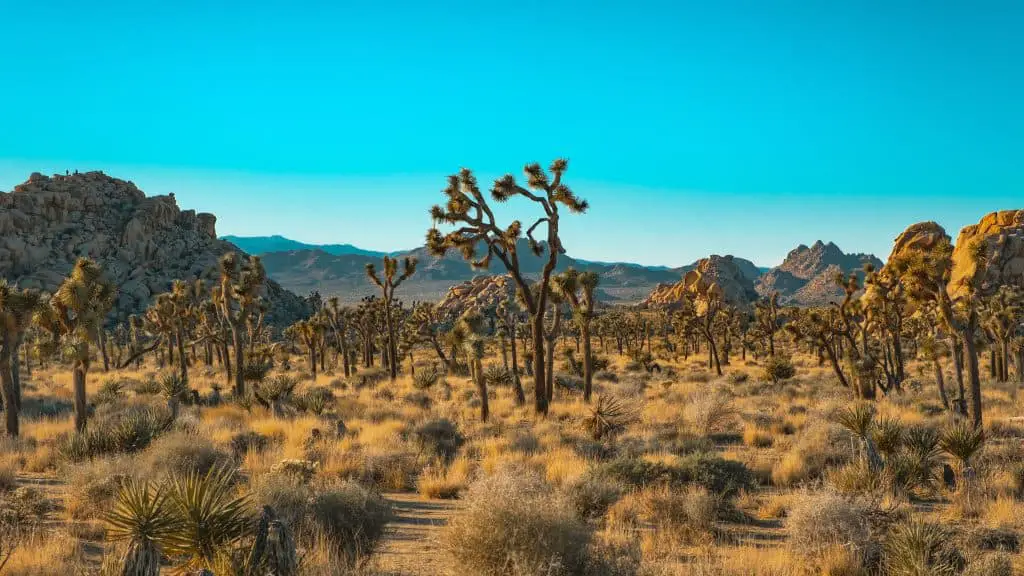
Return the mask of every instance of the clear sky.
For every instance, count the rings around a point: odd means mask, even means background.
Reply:
[[[7,190],[33,172],[98,169],[135,182],[150,194],[175,192],[181,206],[217,213],[220,234],[283,235],[310,242],[347,242],[375,250],[418,246],[429,223],[425,210],[440,198],[445,175],[467,165],[484,180],[562,155],[571,160],[567,181],[593,205],[590,215],[567,218],[563,240],[572,255],[587,259],[678,265],[710,253],[734,253],[764,265],[776,264],[797,244],[831,239],[846,251],[871,251],[885,257],[894,237],[911,222],[934,218],[953,232],[992,210],[1024,207],[1024,2],[974,1],[599,1],[268,2],[0,0],[0,189]],[[518,204],[505,214],[526,214],[533,208]]]

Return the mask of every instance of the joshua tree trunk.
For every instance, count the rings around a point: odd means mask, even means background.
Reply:
[[[480,358],[475,354],[472,360],[474,376],[480,396],[481,402],[481,419],[484,423],[488,420],[489,414],[488,392]]]
[[[180,327],[176,336],[177,348],[179,364],[179,370],[182,381],[187,384],[188,382],[188,363],[185,351],[184,338]]]
[[[958,386],[959,397],[958,398],[955,412],[966,417],[966,408],[965,404],[966,394],[963,372],[962,359],[962,349],[958,346],[959,342],[956,336],[950,335],[950,341],[951,355],[953,362],[955,375]]]
[[[245,393],[244,370],[244,348],[242,338],[241,327],[234,324],[231,327],[236,369],[235,373],[234,392],[235,396],[239,398],[244,397]]]
[[[97,340],[97,344],[100,351],[103,364],[104,373],[109,371],[109,359],[107,351],[107,340],[105,331],[101,327],[98,331]]]
[[[22,406],[22,387],[20,378],[19,355],[19,348],[21,347],[23,336],[19,334],[15,337],[11,347],[9,364],[13,385],[14,403],[19,411]],[[26,370],[30,372],[30,368],[28,367],[27,356],[26,357]],[[2,365],[3,361],[0,361],[0,365]]]
[[[349,356],[346,338],[342,335],[339,335],[340,348],[343,361],[343,367],[344,373],[346,378],[350,376],[350,367]]]
[[[397,348],[395,342],[392,317],[390,297],[385,300],[385,315],[387,334],[387,343],[386,341],[390,378],[393,382],[397,377]]]
[[[978,356],[975,344],[971,333],[964,335],[964,350],[970,384],[968,389],[969,405],[968,404],[969,413],[972,423],[976,428],[981,428],[983,419],[982,414],[982,403],[980,378]]]
[[[315,384],[317,377],[317,355],[316,346],[309,346],[309,361],[312,379]]]
[[[522,406],[525,402],[525,395],[520,381],[518,363],[516,342],[513,329],[509,329],[509,336],[510,342],[512,367],[513,389],[515,396],[516,406]]]
[[[590,323],[588,319],[581,323],[583,354],[584,394],[584,402],[590,402],[592,393],[592,347],[591,342]]]
[[[544,317],[543,313],[536,313],[531,319],[532,338],[533,350],[532,349],[535,407],[535,411],[546,415],[548,411],[548,401],[545,376],[544,339]]]
[[[943,405],[946,410],[950,410],[950,404],[945,386],[944,377],[941,365],[938,359],[936,357],[933,361],[933,366],[935,374],[936,382],[941,400]]]
[[[87,422],[86,385],[87,366],[80,360],[75,363],[73,371],[74,411],[74,421],[76,431],[80,433],[84,432]]]
[[[5,342],[0,349],[0,394],[2,394],[3,407],[5,415],[5,430],[7,435],[14,437],[19,436],[19,409],[15,384],[12,372],[12,358],[10,342]],[[14,357],[13,363],[17,364],[17,357]],[[9,340],[5,336],[4,340]]]
[[[554,355],[561,323],[561,314],[560,305],[556,304],[553,308],[554,316],[553,326],[551,335],[548,337],[546,355],[546,390],[547,398],[549,405],[553,398],[554,372]]]

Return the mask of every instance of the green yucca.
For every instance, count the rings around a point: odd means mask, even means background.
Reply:
[[[874,422],[875,411],[873,406],[866,402],[859,402],[851,406],[847,407],[837,412],[834,418],[835,422],[862,439],[866,439],[871,429]]]
[[[923,426],[914,426],[907,429],[904,434],[904,442],[905,454],[912,464],[915,484],[923,488],[933,488],[938,479],[937,470],[941,464],[941,452],[939,448],[939,434],[935,428]]]
[[[957,551],[948,545],[950,535],[940,526],[917,521],[911,521],[895,525],[890,532],[886,544],[886,573],[890,576],[952,576],[960,573],[963,567],[963,559]]]
[[[108,528],[107,535],[112,540],[126,540],[129,544],[123,558],[120,574],[124,576],[155,576],[159,575],[162,544],[179,529],[178,519],[171,509],[167,493],[162,487],[152,487],[148,482],[139,482],[127,477],[118,490],[114,508],[106,517]]]
[[[623,402],[614,396],[606,395],[601,395],[587,417],[584,421],[584,426],[595,440],[601,440],[608,439],[620,432],[630,423],[634,420],[634,413],[626,407]]]
[[[231,552],[234,545],[247,533],[249,525],[248,508],[248,497],[236,495],[233,484],[234,471],[227,468],[210,470],[205,476],[194,471],[182,477],[172,477],[170,481],[169,500],[172,504],[177,521],[175,530],[165,538],[164,547],[168,554],[185,557],[186,561],[185,567],[193,569],[212,568],[218,559]]]
[[[160,376],[159,382],[161,394],[169,401],[181,401],[186,399],[189,391],[187,382],[178,371],[169,371]]]
[[[904,439],[904,431],[901,423],[898,419],[889,417],[880,418],[876,421],[872,431],[872,436],[880,453],[888,457],[894,455],[902,446]]]
[[[939,440],[939,446],[943,451],[957,459],[963,469],[969,468],[973,456],[983,447],[985,439],[983,429],[974,426],[966,420],[961,419],[953,423],[943,431]]]

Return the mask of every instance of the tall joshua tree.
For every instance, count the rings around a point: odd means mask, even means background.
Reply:
[[[517,219],[504,228],[499,227],[489,203],[479,188],[475,175],[468,169],[462,169],[459,174],[449,176],[445,193],[447,204],[433,206],[430,211],[432,220],[457,227],[444,235],[434,226],[427,232],[427,247],[435,255],[443,255],[450,249],[457,249],[476,269],[488,268],[493,258],[498,258],[512,277],[522,297],[528,314],[532,332],[535,409],[538,413],[547,414],[548,402],[545,385],[544,320],[551,278],[559,255],[565,253],[559,233],[559,207],[563,206],[573,213],[584,213],[588,207],[587,202],[577,197],[562,180],[568,165],[567,159],[557,159],[549,166],[551,177],[536,163],[527,165],[524,170],[527,178],[527,187],[520,186],[511,174],[496,180],[491,190],[491,199],[500,204],[516,196],[525,198],[540,206],[544,212],[525,231],[531,250],[540,257],[544,248],[533,236],[534,231],[543,224],[547,230],[547,256],[539,280],[540,288],[535,296],[531,292],[529,283],[524,275],[518,252],[518,241],[523,233],[523,224]],[[481,247],[485,253],[478,258],[476,253]]]
[[[594,317],[595,291],[599,283],[599,276],[593,272],[580,272],[571,268],[565,272],[555,277],[553,287],[568,304],[580,329],[583,349],[584,401],[589,402],[591,398],[592,388],[592,370],[591,323]]]
[[[383,260],[384,266],[382,277],[378,275],[376,268],[372,263],[366,263],[366,272],[369,279],[381,289],[385,314],[387,351],[391,380],[396,380],[398,367],[398,353],[392,316],[392,307],[395,289],[416,272],[417,258],[404,257],[402,261],[403,267],[402,273],[398,275],[398,260],[385,256]]]
[[[84,431],[87,420],[86,391],[86,380],[90,365],[90,344],[96,342],[98,330],[102,330],[104,319],[112,307],[116,296],[116,288],[105,278],[99,266],[90,259],[80,258],[71,272],[50,299],[51,310],[41,324],[50,328],[67,346],[73,353],[73,374],[75,425],[77,431]]]
[[[338,297],[333,296],[328,299],[326,304],[323,309],[327,322],[330,327],[342,358],[343,366],[345,377],[349,377],[351,371],[350,366],[347,335],[348,327],[349,310],[342,306]]]
[[[8,435],[15,436],[19,435],[19,417],[21,405],[20,383],[17,370],[19,345],[31,323],[33,313],[41,301],[40,292],[32,290],[20,290],[8,284],[5,279],[0,279],[0,394],[5,412],[5,430]]]
[[[259,257],[251,256],[245,261],[234,251],[222,255],[220,262],[220,278],[218,298],[222,314],[230,329],[235,358],[235,395],[240,397],[245,395],[244,369],[245,363],[244,335],[249,317],[256,312],[259,304],[259,293],[266,279],[265,270]]]

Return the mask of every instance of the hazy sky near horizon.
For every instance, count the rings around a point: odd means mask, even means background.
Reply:
[[[589,215],[564,217],[564,242],[573,257],[679,266],[711,253],[732,253],[765,265],[777,264],[797,244],[831,239],[845,250],[887,255],[893,238],[913,221],[937,220],[952,233],[993,210],[1024,207],[1024,39],[1024,2],[837,1],[607,2],[566,1],[499,3],[460,1],[416,2],[221,2],[186,0],[163,4],[109,0],[102,3],[0,0],[0,30],[5,40],[0,76],[0,190],[9,190],[31,173],[97,169],[134,182],[149,194],[175,192],[180,206],[217,213],[219,234],[282,235],[311,243],[351,243],[368,249],[395,250],[419,245],[430,222],[426,210],[441,199],[446,175],[466,166],[477,170],[481,182],[563,154],[571,160],[566,181],[593,206]],[[528,203],[517,203],[501,213],[526,220],[537,213]]]

